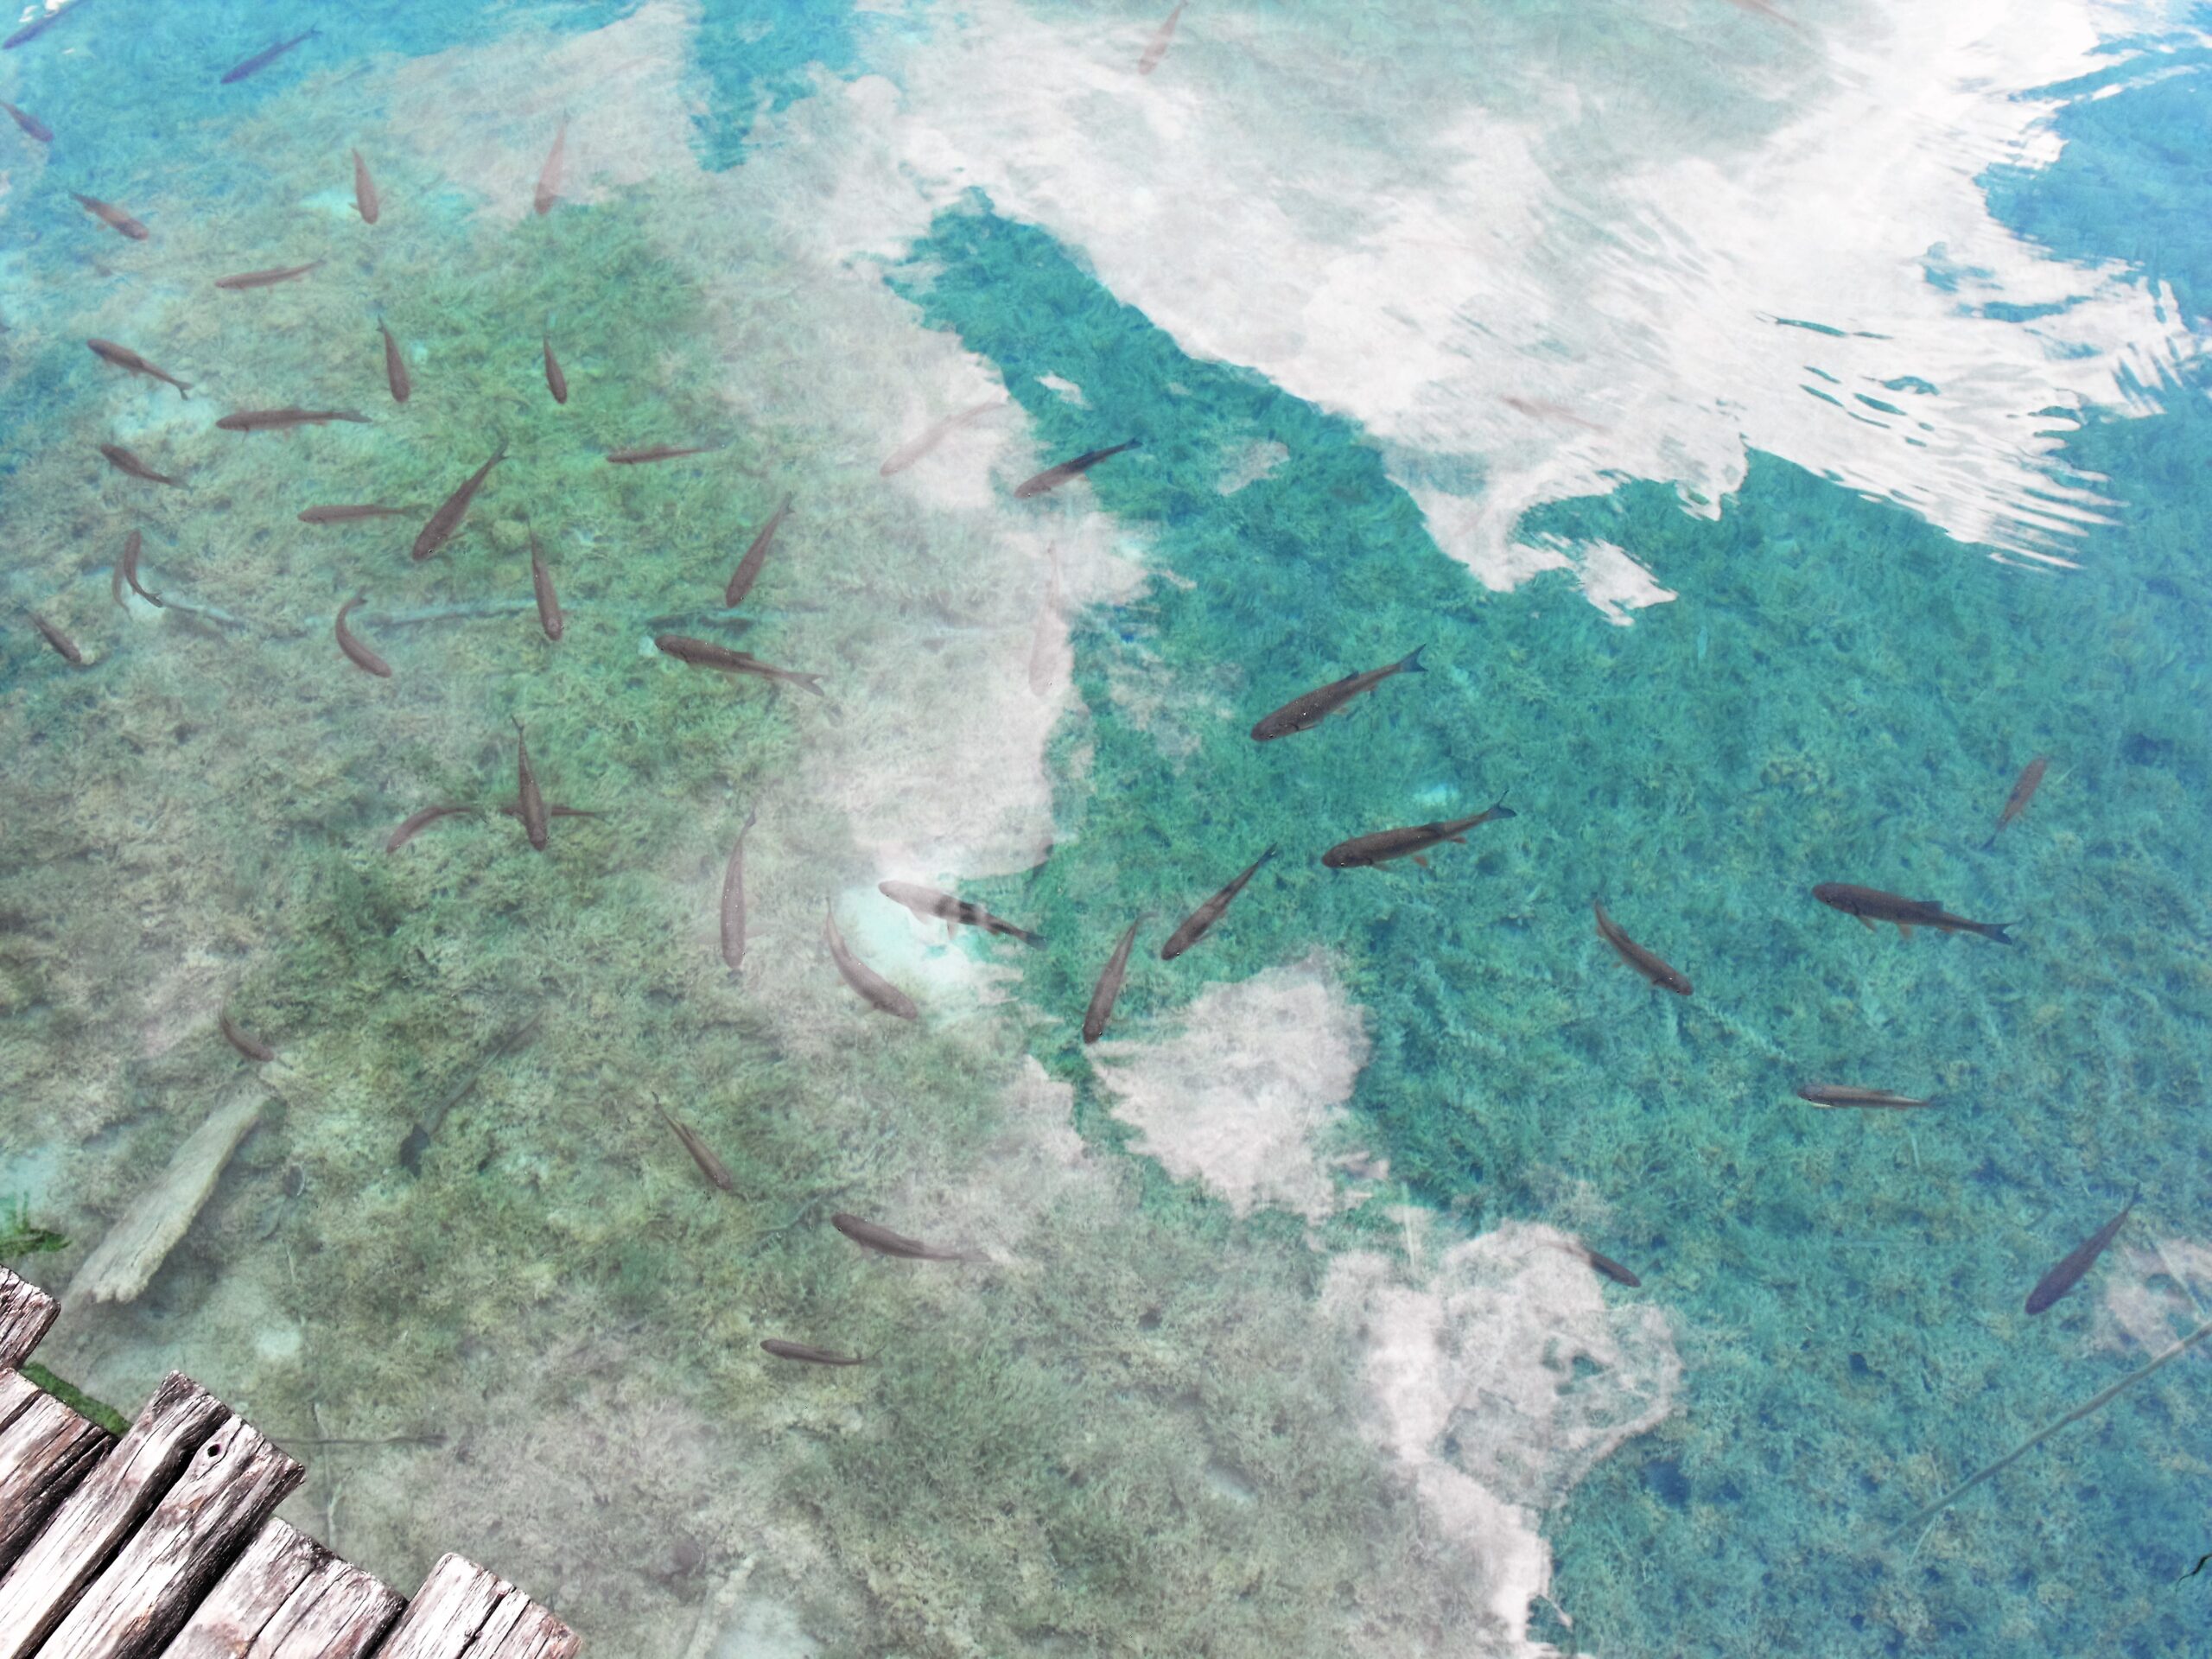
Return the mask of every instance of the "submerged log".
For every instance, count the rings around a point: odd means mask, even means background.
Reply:
[[[248,1080],[241,1084],[180,1147],[162,1177],[127,1209],[80,1267],[66,1295],[97,1302],[130,1301],[145,1289],[170,1249],[183,1236],[213,1188],[231,1155],[267,1105],[269,1096],[258,1081]]]

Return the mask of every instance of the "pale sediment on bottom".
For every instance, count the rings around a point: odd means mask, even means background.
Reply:
[[[1157,1041],[1127,1040],[1100,1043],[1093,1057],[1116,1116],[1141,1132],[1135,1150],[1155,1157],[1175,1179],[1200,1180],[1243,1217],[1261,1205],[1278,1205],[1318,1221],[1336,1211],[1339,1198],[1323,1162],[1324,1142],[1338,1122],[1369,1050],[1363,1011],[1350,1001],[1326,960],[1318,952],[1298,963],[1205,990],[1181,1014],[1176,1033]]]
[[[1525,1636],[1530,1603],[1549,1592],[1550,1556],[1538,1529],[1538,1511],[1560,1504],[1590,1468],[1630,1438],[1655,1427],[1674,1411],[1682,1371],[1665,1314],[1648,1302],[1611,1300],[1572,1239],[1547,1225],[1512,1223],[1446,1251],[1421,1284],[1399,1282],[1399,1264],[1371,1253],[1344,1257],[1333,1264],[1324,1304],[1357,1324],[1365,1347],[1364,1379],[1372,1412],[1369,1430],[1414,1485],[1427,1516],[1459,1556],[1485,1604],[1512,1637],[1507,1651],[1533,1655],[1550,1651]]]

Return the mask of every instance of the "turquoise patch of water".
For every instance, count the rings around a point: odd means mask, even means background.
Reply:
[[[1272,842],[1285,848],[1208,939],[1176,963],[1141,963],[1122,1003],[1129,1031],[1221,981],[1324,950],[1336,957],[1375,1042],[1354,1102],[1363,1130],[1416,1193],[1476,1226],[1515,1215],[1554,1220],[1635,1268],[1678,1322],[1688,1376],[1684,1413],[1598,1468],[1550,1532],[1579,1639],[1599,1651],[1891,1653],[1906,1632],[1940,1632],[1947,1652],[2013,1652],[2022,1627],[2054,1651],[2091,1651],[2110,1634],[2101,1591],[2196,1534],[2196,1488],[2162,1449],[2205,1383],[2177,1366],[1959,1508],[1909,1567],[1889,1531],[1951,1483],[2122,1374],[2133,1361],[2097,1348],[2094,1294],[2035,1322],[2018,1313],[2025,1288],[2141,1180],[2184,1229],[2201,1185],[2191,1103],[2212,1057],[2199,1007],[2206,964],[2173,930],[2206,866],[2203,601],[2186,547],[2212,434],[2199,398],[2151,422],[2092,420],[2064,460],[2113,478],[2121,522],[2086,541],[2075,574],[2026,569],[1954,543],[1916,518],[1763,454],[1711,521],[1648,481],[1530,514],[1525,532],[1620,545],[1683,597],[1611,627],[1560,573],[1492,595],[1438,551],[1360,431],[1234,366],[1192,359],[1046,234],[976,204],[939,219],[895,284],[1002,372],[1052,454],[1141,436],[1144,447],[1091,474],[1096,505],[1146,532],[1160,576],[1135,602],[1083,617],[1074,642],[1083,709],[1055,747],[1064,848],[1027,889],[1027,914],[1080,950],[1026,963],[1031,999],[1075,1011],[1118,930],[1149,908],[1148,942]],[[1519,815],[1417,869],[1323,871],[1314,860],[1333,841],[1438,814],[1440,775],[1468,813],[1510,786]],[[1972,917],[2021,921],[2021,945],[1867,932],[1808,896],[1825,880],[1937,896]],[[1393,682],[1320,729],[1262,747],[1244,728],[1290,696],[1427,642],[1429,674]],[[1851,1078],[1936,1096],[1941,1108],[1907,1122],[1814,1111],[1793,1097],[1799,1083]],[[1594,937],[1590,899],[1696,982],[1688,1001],[1653,990]],[[1982,850],[2017,772],[2042,752],[2054,772],[2028,816]],[[1265,480],[1220,496],[1221,456],[1273,440],[1292,457]],[[2173,1651],[2189,1614],[2141,1608],[2134,1651]],[[1091,407],[1073,410],[1039,384],[1046,373],[1080,383]]]

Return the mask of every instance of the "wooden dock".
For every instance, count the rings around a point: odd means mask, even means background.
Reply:
[[[273,1516],[307,1470],[188,1377],[170,1374],[120,1441],[21,1375],[22,1365],[60,1310],[51,1296],[0,1267],[0,1659],[559,1659],[579,1653],[581,1640],[549,1611],[506,1581],[453,1554],[441,1559],[411,1602]]]

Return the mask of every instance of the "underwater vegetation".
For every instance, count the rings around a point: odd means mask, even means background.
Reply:
[[[12,1261],[19,1257],[67,1249],[70,1241],[59,1232],[36,1224],[31,1219],[28,1196],[17,1195],[6,1208],[0,1208],[0,1260]]]

